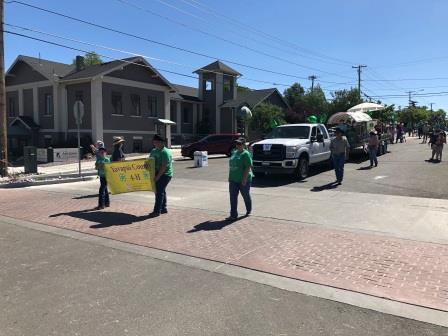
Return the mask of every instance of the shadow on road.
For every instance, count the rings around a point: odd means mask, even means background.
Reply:
[[[358,171],[366,170],[370,170],[374,167],[370,166],[364,166],[366,167],[361,167],[356,170],[360,170]]]
[[[49,217],[70,216],[76,218],[82,219],[87,221],[96,223],[98,224],[91,225],[90,228],[97,229],[104,228],[112,226],[127,225],[142,221],[149,218],[149,215],[141,216],[137,216],[130,214],[114,212],[103,211],[95,211],[95,208],[91,209],[88,209],[50,215]]]
[[[321,186],[317,186],[313,187],[310,191],[314,192],[318,192],[326,190],[336,189],[338,187],[338,183],[336,182],[332,182]]]
[[[238,219],[231,221],[226,220],[216,221],[206,221],[202,223],[195,225],[193,229],[192,229],[186,232],[188,233],[193,233],[201,231],[209,231],[220,230],[227,226],[228,226],[244,218],[245,217],[239,217]]]
[[[83,195],[74,197],[71,199],[77,199],[75,200],[83,199],[98,198],[98,194],[92,194],[90,195]]]

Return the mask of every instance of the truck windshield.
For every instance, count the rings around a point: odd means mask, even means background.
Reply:
[[[304,139],[308,139],[309,137],[310,127],[304,126],[289,126],[285,127],[278,127],[273,130],[267,137],[273,139],[278,138],[289,138]]]

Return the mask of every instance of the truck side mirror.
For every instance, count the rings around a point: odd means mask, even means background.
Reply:
[[[316,142],[317,140],[316,136],[311,136],[310,140],[312,141],[310,142]]]
[[[324,142],[324,136],[322,134],[318,134],[317,137],[317,142]]]

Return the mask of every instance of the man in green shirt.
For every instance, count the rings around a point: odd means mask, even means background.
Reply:
[[[107,186],[107,183],[105,175],[104,166],[105,164],[110,163],[110,159],[106,155],[106,150],[103,146],[97,149],[97,159],[94,167],[98,170],[98,175],[100,178],[100,184],[97,210],[100,210],[110,206],[109,194]]]
[[[238,209],[238,196],[241,192],[246,208],[246,216],[249,216],[252,210],[252,202],[250,194],[250,189],[253,175],[252,170],[252,156],[246,148],[244,139],[240,138],[235,141],[236,146],[236,150],[233,151],[229,161],[229,177],[228,179],[229,183],[230,205],[231,206],[230,215],[226,220],[236,220],[238,217],[237,207]]]
[[[150,215],[150,217],[156,217],[162,214],[168,213],[167,208],[167,203],[166,188],[170,181],[173,175],[173,171],[172,158],[171,150],[165,147],[164,140],[161,136],[156,134],[153,138],[153,143],[154,147],[150,154],[150,158],[153,158],[155,161],[155,171],[156,197],[153,211]]]

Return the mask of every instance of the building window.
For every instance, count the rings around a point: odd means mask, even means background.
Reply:
[[[51,116],[52,114],[53,102],[53,98],[52,94],[45,94],[45,104],[44,115],[47,116]]]
[[[148,96],[148,100],[149,116],[152,117],[157,117],[157,97],[155,96]]]
[[[83,91],[76,91],[75,94],[75,101],[79,101],[84,102],[83,99]]]
[[[113,114],[119,115],[123,115],[122,106],[122,97],[121,93],[112,93],[112,98]]]
[[[213,91],[213,81],[211,80],[206,80],[205,83],[205,91],[209,92]]]
[[[11,97],[8,100],[8,109],[9,107],[8,116],[11,117],[15,117],[16,115],[15,106],[16,106],[15,102],[15,98]]]
[[[190,112],[188,108],[184,108],[183,110],[183,114],[182,119],[183,119],[183,123],[187,124],[191,123],[190,116]]]
[[[224,83],[223,84],[225,93],[226,92],[230,92],[231,90],[231,83],[230,79],[224,79]]]
[[[143,151],[143,140],[139,139],[134,139],[133,142],[133,153],[142,153]]]
[[[44,139],[44,148],[47,148],[52,147],[52,136],[46,135]]]
[[[133,115],[136,116],[141,116],[141,111],[140,96],[136,94],[132,94],[131,97],[131,102],[133,111]]]

